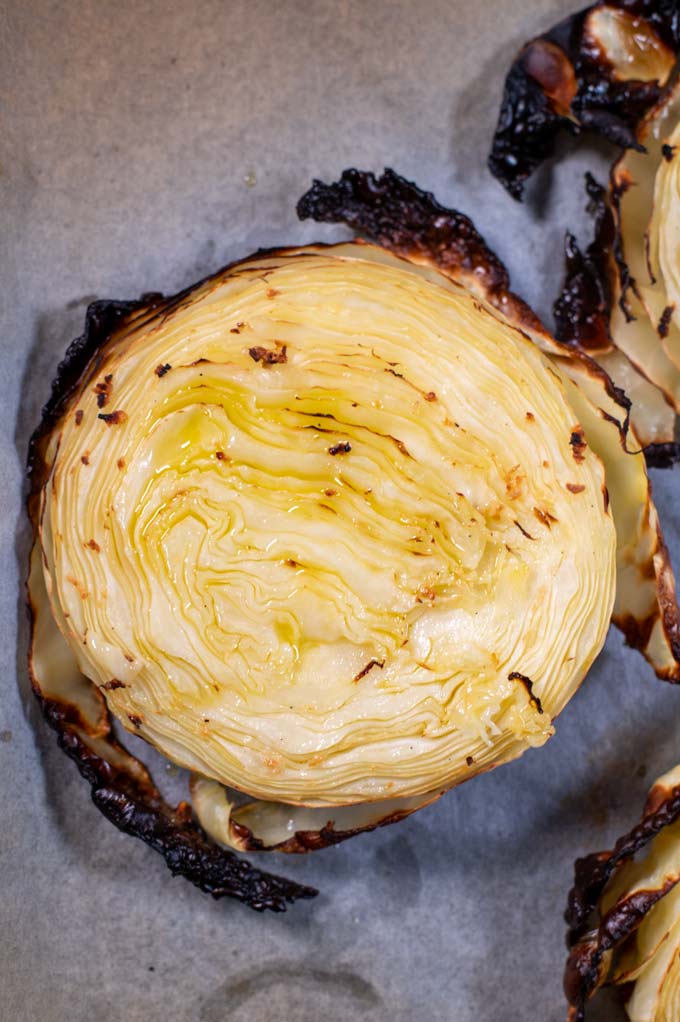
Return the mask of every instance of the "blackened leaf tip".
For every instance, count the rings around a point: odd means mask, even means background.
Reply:
[[[574,14],[525,44],[515,58],[505,80],[499,116],[488,163],[491,172],[514,198],[521,198],[524,183],[553,151],[556,138],[562,130],[574,134],[582,130],[593,131],[617,146],[644,151],[636,133],[642,120],[661,98],[667,77],[669,55],[680,51],[677,2],[657,4],[640,0],[609,0],[608,4],[597,3]],[[663,40],[663,44],[651,49],[656,59],[649,62],[648,78],[640,79],[619,73],[619,64],[634,56],[638,46],[636,26],[652,38]],[[605,9],[623,12],[612,42],[606,29],[598,28],[598,13]]]
[[[211,840],[181,807],[173,808],[165,801],[144,767],[134,771],[118,764],[114,767],[90,747],[71,721],[68,707],[39,696],[43,715],[56,732],[59,745],[74,762],[91,787],[92,800],[99,810],[121,831],[138,838],[160,853],[174,876],[182,876],[202,891],[217,899],[227,897],[240,901],[256,911],[285,911],[287,903],[315,897],[318,892],[312,888],[273,874],[263,872]],[[115,746],[118,762],[122,753],[132,762],[142,766],[111,738],[106,740]]]

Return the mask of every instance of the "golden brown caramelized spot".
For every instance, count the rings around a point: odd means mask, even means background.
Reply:
[[[86,452],[86,453],[82,455],[80,461],[81,459],[82,464],[86,466],[90,464],[89,456],[89,452]]]
[[[469,767],[473,765],[474,763],[474,759],[471,755],[467,755],[469,756],[466,756],[466,765]]]
[[[100,552],[101,548],[99,544],[94,539],[90,539],[86,544],[87,547],[96,552]]]
[[[114,678],[106,682],[101,685],[100,688],[106,691],[112,691],[123,688],[127,688],[127,685],[119,679]]]
[[[123,424],[127,419],[127,413],[124,411],[119,409],[109,413],[99,413],[98,418],[104,421],[109,426]]]
[[[134,662],[134,658],[129,654],[125,653],[124,657],[129,663],[133,663]]]
[[[277,289],[269,287],[266,292],[266,297],[270,299],[277,297],[281,293]]]
[[[134,714],[128,714],[127,715],[130,722],[135,728],[140,728],[143,722],[142,718],[138,715]]]
[[[552,523],[556,522],[559,520],[547,511],[534,507],[533,512],[539,522],[549,529],[552,527]]]
[[[640,574],[642,578],[653,580],[656,578],[656,571],[652,558],[641,565],[641,569]]]
[[[526,71],[541,87],[556,113],[569,118],[571,103],[578,89],[574,68],[564,52],[559,46],[545,39],[537,39],[528,44],[525,50],[522,61]]]
[[[512,500],[519,498],[521,496],[523,487],[526,477],[519,464],[512,467],[506,474],[505,480],[506,490],[509,499]]]
[[[535,417],[533,413],[527,410],[526,415],[526,419],[529,421],[535,421]]]
[[[77,409],[74,416],[75,424],[76,426],[80,426],[83,419],[84,413],[82,409]]]
[[[391,438],[402,455],[409,458],[413,458],[412,457],[406,446],[402,441],[395,437],[391,437]]]
[[[434,391],[430,391],[426,393],[425,392],[424,397],[426,401],[431,402],[437,401],[437,396]]]
[[[79,595],[83,600],[87,598],[89,594],[88,590],[84,587],[82,583],[73,576],[68,574],[66,577],[68,582],[75,588]]]
[[[156,375],[160,378],[164,376],[172,367],[168,362],[163,364],[159,364],[154,371]]]
[[[585,489],[584,485],[580,484],[567,483],[566,486],[567,490],[574,494],[582,493]]]
[[[221,450],[217,450],[219,451],[216,451],[215,456],[217,460],[224,461],[226,458],[225,454]]]
[[[350,442],[346,441],[342,441],[335,444],[328,448],[328,453],[333,456],[345,454],[349,453],[352,450]]]
[[[288,566],[292,568],[297,568],[298,566],[298,562],[291,558],[287,558],[284,563]]]
[[[259,346],[252,347],[248,349],[250,357],[256,362],[262,362],[263,365],[268,366],[278,364],[283,364],[287,362],[287,346],[282,344],[277,346],[274,350]]]
[[[239,321],[234,328],[230,328],[230,333],[235,334],[239,334],[245,325],[244,321]]]
[[[418,595],[416,598],[416,602],[421,603],[427,601],[434,602],[436,598],[436,593],[434,589],[425,585],[421,585],[418,591]]]
[[[97,383],[93,389],[94,393],[96,394],[97,404],[99,408],[103,408],[108,403],[112,390],[112,374],[107,374],[104,378],[104,380]]]
[[[123,470],[125,467],[126,463],[124,458],[122,457],[121,457],[117,459],[117,465],[118,469]]]
[[[332,497],[337,495],[338,491],[332,488],[328,488],[324,490],[324,494],[329,497]]]

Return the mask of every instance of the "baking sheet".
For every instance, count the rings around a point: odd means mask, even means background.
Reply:
[[[572,9],[572,3],[435,0],[200,0],[190,4],[155,0],[29,0],[0,7],[0,92],[7,103],[0,140],[1,267],[0,642],[5,663],[0,698],[0,1018],[20,1022],[244,1022],[356,1022],[563,1020],[563,907],[575,855],[607,845],[636,818],[649,782],[679,759],[676,726],[680,692],[655,680],[649,667],[613,633],[586,683],[560,719],[549,745],[452,793],[406,822],[307,858],[267,857],[262,864],[319,886],[323,894],[281,916],[257,915],[230,901],[214,902],[168,872],[157,854],[118,832],[92,807],[84,784],[39,719],[25,680],[26,625],[20,587],[29,538],[21,511],[22,468],[28,438],[60,354],[81,328],[85,306],[94,297],[127,298],[149,290],[173,291],[255,247],[344,237],[340,229],[297,223],[294,204],[314,176],[329,180],[350,164],[378,171],[388,164],[469,214],[510,268],[515,286],[541,313],[547,313],[561,278],[561,242],[565,226],[585,228],[581,182],[585,164],[603,169],[605,149],[564,147],[565,161],[540,172],[523,207],[508,198],[484,169],[505,71],[519,43]],[[656,474],[654,482],[671,551],[680,564],[678,473]],[[604,1005],[591,1017],[614,1022],[620,1010]],[[157,764],[160,783],[176,787],[180,779]]]

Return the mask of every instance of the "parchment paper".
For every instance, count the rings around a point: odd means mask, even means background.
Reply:
[[[575,6],[558,0],[523,3],[499,0],[196,0],[186,3],[152,0],[6,0],[0,11],[0,88],[5,104],[0,140],[1,369],[0,554],[0,646],[3,658],[0,715],[0,1017],[9,1022],[313,1022],[514,1022],[562,1020],[563,910],[575,855],[606,846],[637,817],[649,782],[680,759],[676,736],[680,691],[655,680],[649,667],[613,633],[583,688],[560,718],[555,739],[515,764],[481,777],[404,823],[305,859],[268,857],[263,864],[318,885],[323,895],[280,916],[259,916],[229,901],[217,903],[170,875],[157,855],[114,829],[91,805],[86,787],[38,717],[25,681],[26,623],[20,587],[28,544],[20,501],[26,441],[65,345],[80,332],[85,305],[94,297],[127,298],[149,290],[173,291],[255,247],[343,236],[338,230],[297,222],[294,203],[315,176],[331,180],[348,164],[379,171],[388,164],[468,213],[510,267],[516,289],[546,315],[560,282],[564,228],[584,230],[583,167],[605,168],[604,150],[568,150],[563,163],[540,173],[524,206],[515,204],[488,175],[484,163],[498,108],[503,77],[518,44]],[[654,478],[665,528],[677,563],[680,477],[671,473]],[[604,1007],[592,1017],[614,1022],[619,1009]],[[161,783],[179,783],[157,764]]]

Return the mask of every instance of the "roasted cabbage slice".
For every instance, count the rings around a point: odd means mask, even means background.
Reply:
[[[352,200],[354,228],[378,241],[262,253],[227,268],[172,299],[153,294],[135,303],[98,303],[90,309],[86,333],[69,351],[31,448],[30,511],[36,534],[29,591],[33,616],[32,678],[47,717],[93,787],[95,802],[116,824],[154,844],[174,869],[218,896],[231,893],[257,908],[281,908],[310,889],[258,872],[223,849],[307,851],[401,819],[460,782],[543,743],[602,645],[614,603],[632,641],[670,677],[675,670],[669,591],[673,582],[651,502],[643,457],[626,447],[627,404],[588,356],[554,342],[528,307],[510,291],[507,273],[468,220],[389,171],[380,179],[352,170],[334,186],[316,184],[300,204],[300,215],[343,220],[337,199]],[[110,715],[192,772],[193,809],[167,806],[143,767],[112,737]]]
[[[565,990],[569,1003],[568,1022],[584,1022],[588,1001],[601,985],[612,984],[623,987],[627,1010],[632,1022],[674,1022],[680,1015],[680,770],[676,768],[655,782],[650,792],[641,821],[617,842],[611,851],[595,853],[576,862],[574,887],[570,893],[567,914],[570,950],[565,975]]]

